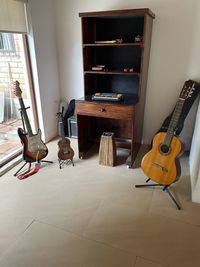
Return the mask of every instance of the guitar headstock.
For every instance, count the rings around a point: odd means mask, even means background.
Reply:
[[[59,121],[62,121],[63,119],[64,108],[63,106],[61,112],[58,112],[56,115]]]
[[[22,92],[22,90],[21,90],[19,81],[16,80],[14,83],[14,90],[13,88],[14,94],[17,96],[15,97],[21,98]]]
[[[179,97],[182,99],[186,100],[186,99],[191,97],[195,89],[195,82],[191,80],[187,80],[189,81],[186,81],[181,92]]]
[[[56,115],[56,116],[58,119],[62,119],[63,117],[61,112],[58,112]]]

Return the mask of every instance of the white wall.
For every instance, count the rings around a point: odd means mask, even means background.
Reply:
[[[190,79],[200,82],[200,51],[199,53],[200,41],[199,31],[200,25],[200,2],[197,0],[131,0],[103,0],[99,1],[89,0],[58,0],[55,5],[56,13],[56,23],[59,58],[59,70],[61,90],[61,96],[68,99],[82,97],[83,95],[83,84],[81,40],[81,21],[78,15],[79,12],[111,10],[118,9],[127,9],[145,7],[152,9],[156,16],[153,27],[152,43],[149,70],[144,121],[143,138],[144,143],[149,143],[155,133],[160,127],[164,119],[172,110],[176,102],[185,80]],[[192,144],[190,158],[192,193],[192,200],[200,203],[200,142],[198,137],[200,136],[200,107],[199,107]],[[198,103],[198,99],[193,106],[185,122],[185,126],[181,134],[182,139],[186,144],[186,149],[190,148],[194,127]]]
[[[60,98],[69,100],[72,98],[78,98],[83,96],[82,52],[81,45],[81,22],[78,16],[79,12],[110,10],[119,9],[126,9],[148,7],[156,14],[156,19],[154,20],[151,53],[147,91],[143,137],[144,143],[149,143],[152,137],[160,127],[163,120],[172,110],[176,102],[181,89],[185,80],[190,79],[200,82],[200,52],[199,54],[200,40],[199,32],[200,24],[200,2],[197,0],[131,0],[103,0],[99,1],[89,0],[59,0],[55,1],[51,0],[30,0],[33,31],[36,58],[35,63],[35,78],[36,90],[38,94],[39,107],[40,125],[43,125],[45,135],[47,140],[51,139],[56,133],[56,123],[55,114],[57,111]],[[191,150],[190,159],[192,186],[192,195],[193,201],[200,202],[200,144],[199,140],[200,130],[200,108],[199,106]],[[182,136],[189,149],[192,136],[198,102],[197,100],[191,110],[186,120]],[[58,53],[58,66],[56,50]],[[60,83],[60,95],[59,92],[59,81]],[[56,22],[56,29],[53,27]],[[56,19],[53,17],[56,13]]]
[[[61,96],[68,99],[82,97],[83,93],[82,53],[81,46],[81,21],[77,14],[80,12],[109,10],[120,9],[127,9],[144,7],[148,7],[155,13],[156,17],[154,21],[151,53],[145,110],[144,129],[143,139],[145,143],[149,143],[154,134],[160,127],[164,119],[172,110],[176,102],[185,80],[190,78],[194,79],[198,78],[194,69],[193,54],[193,50],[199,29],[197,28],[196,21],[198,14],[198,0],[170,0],[166,1],[162,0],[135,0],[131,1],[127,0],[103,0],[99,1],[89,0],[58,0],[55,5],[56,11],[56,17],[59,60],[59,70],[61,90]],[[192,136],[196,107],[194,107],[187,122],[187,129],[183,131],[183,137],[189,149]]]
[[[60,94],[58,73],[57,58],[56,36],[55,29],[55,14],[54,9],[53,0],[29,0],[29,9],[31,20],[31,32],[29,37],[33,72],[35,89],[37,101],[37,105],[39,120],[39,124],[44,136],[45,141],[49,141],[51,139],[56,136],[57,132],[56,121],[56,114],[58,111],[58,107],[60,99]]]
[[[190,171],[191,179],[192,195],[192,199],[195,203],[196,202],[200,203],[200,137],[199,139],[200,133],[200,104],[198,110],[197,114],[197,118],[194,133],[191,149],[190,156]]]
[[[191,177],[192,195],[192,201],[200,203],[200,137],[200,103],[198,109],[198,110],[196,118],[196,122],[194,132],[190,154],[190,173]],[[196,38],[194,43],[193,58],[193,71],[194,75],[200,77],[200,67],[199,69],[200,63],[200,54],[199,50],[200,44],[200,37],[197,33]],[[198,16],[196,22],[196,26],[198,30],[200,27],[200,16]],[[199,1],[198,8],[199,13],[200,11],[200,3]]]

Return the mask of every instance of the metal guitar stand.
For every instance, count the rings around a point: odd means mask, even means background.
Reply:
[[[140,185],[135,185],[136,188],[147,187],[160,186],[164,188],[162,190],[167,192],[170,197],[178,209],[179,210],[181,210],[181,206],[180,206],[175,198],[172,194],[170,190],[169,191],[169,186],[171,185],[156,184],[142,184]],[[149,177],[146,181],[146,183],[147,183],[151,180]]]
[[[29,163],[30,164],[33,162],[37,162],[35,161],[25,161],[25,162],[17,171],[13,176],[17,176],[19,173],[26,165],[27,164]],[[43,162],[49,163],[53,164],[53,161],[43,160],[37,161],[39,164]]]
[[[14,175],[14,176],[18,176],[16,175],[20,173],[19,172],[25,167],[25,165],[29,163],[30,165],[32,162],[36,162],[36,160],[35,161],[33,160],[29,161],[25,160],[25,162],[18,170]],[[22,109],[18,109],[20,110],[20,113],[22,121],[23,128],[24,132],[26,132],[25,129],[25,125],[23,116]],[[53,164],[53,161],[43,160],[39,160],[41,161],[37,161],[39,163],[44,162]],[[31,107],[26,107],[28,108],[24,108],[27,109]]]
[[[67,165],[71,163],[74,168],[74,164],[73,159],[63,160],[58,159],[59,167],[61,170],[63,165]]]

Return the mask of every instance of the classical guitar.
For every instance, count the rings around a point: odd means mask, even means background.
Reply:
[[[58,115],[59,122],[58,120],[61,135],[61,139],[58,142],[59,151],[58,152],[58,157],[59,161],[71,160],[73,164],[73,159],[74,153],[73,149],[70,146],[70,141],[69,139],[65,137],[64,130],[63,120],[63,116],[61,112],[60,112],[56,115]]]
[[[194,90],[195,83],[190,80],[186,81],[180,94],[174,110],[168,127],[167,132],[160,132],[155,135],[153,139],[152,146],[151,150],[143,157],[141,164],[142,169],[145,174],[152,180],[157,183],[164,185],[169,185],[175,181],[180,174],[179,162],[178,157],[183,151],[183,144],[179,137],[175,135],[177,128],[179,120],[183,107],[185,100],[191,96]]]
[[[27,113],[23,100],[22,95],[22,91],[20,87],[20,83],[17,81],[15,81],[14,86],[14,92],[18,99],[20,104],[22,117],[26,128],[26,133],[22,128],[18,128],[18,134],[20,138],[23,145],[23,159],[29,162],[39,161],[45,157],[47,156],[48,152],[47,146],[45,144],[42,140],[41,137],[41,131],[39,128],[36,134],[33,134],[29,119]]]

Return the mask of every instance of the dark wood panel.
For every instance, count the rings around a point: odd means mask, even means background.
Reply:
[[[113,47],[128,46],[141,46],[142,48],[143,44],[142,42],[133,43],[129,42],[131,43],[127,43],[123,42],[124,43],[102,43],[100,44],[96,43],[98,44],[94,43],[83,43],[83,48],[86,47],[106,47],[110,46]]]
[[[117,119],[102,118],[98,117],[97,119],[96,117],[95,124],[96,134],[97,136],[101,136],[103,132],[113,132],[115,137],[117,138],[126,139],[130,139],[132,140],[133,125],[133,121],[131,120],[120,120],[122,119],[115,120]]]
[[[136,15],[147,14],[153,18],[155,18],[155,16],[153,12],[150,9],[146,8],[141,8],[139,9],[127,9],[119,10],[103,11],[89,12],[79,13],[79,16],[82,17],[102,17],[107,16],[105,17],[114,16],[121,16]]]
[[[89,74],[86,72],[84,76],[85,84],[85,96],[94,94],[98,92],[105,93],[105,92],[112,93],[122,93],[126,95],[127,94],[132,98],[134,99],[138,95],[139,81],[140,79],[138,75],[123,75],[118,74],[118,75],[114,74],[108,75],[103,75],[97,74],[95,75]]]
[[[82,18],[82,42],[85,43],[93,43],[96,38],[96,20],[93,18]]]
[[[102,18],[97,18],[96,21],[96,40],[94,41],[101,41],[110,40],[123,39],[123,41],[127,43],[130,42],[134,42],[134,40],[135,36],[139,34],[139,35],[143,36],[143,32],[144,16],[139,16],[141,17],[131,17],[107,18],[106,19]]]
[[[80,102],[76,103],[76,110],[77,114],[84,115],[107,118],[120,119],[125,120],[132,119],[134,116],[134,106],[130,105],[131,106],[123,105],[118,105],[114,104],[102,103],[92,102],[94,103],[84,101],[82,102]]]
[[[96,71],[88,70],[83,73],[85,74],[92,74],[107,75],[117,75],[132,76],[139,75],[139,72],[134,72],[136,71],[131,72],[127,72],[119,70],[115,70],[103,71]]]

